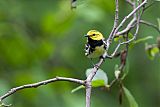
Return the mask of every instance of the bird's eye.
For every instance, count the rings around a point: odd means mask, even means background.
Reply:
[[[93,34],[94,37],[96,34]]]

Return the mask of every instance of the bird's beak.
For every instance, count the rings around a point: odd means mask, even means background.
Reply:
[[[89,37],[89,35],[84,35],[84,37]]]

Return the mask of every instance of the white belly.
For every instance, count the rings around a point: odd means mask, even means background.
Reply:
[[[99,47],[98,45],[95,49],[96,50],[92,52],[94,53],[91,53],[86,57],[91,58],[96,58],[102,56],[105,52],[104,46],[103,45]]]

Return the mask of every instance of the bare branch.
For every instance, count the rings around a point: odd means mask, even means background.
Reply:
[[[139,24],[141,16],[143,13],[145,4],[147,3],[147,0],[145,0],[135,8],[134,5],[135,6],[134,4],[133,6],[134,10],[126,16],[115,30],[113,36],[110,36],[113,38],[107,38],[112,40],[117,33],[118,35],[121,34],[128,33],[129,30],[131,30],[131,28],[135,26],[134,24],[136,20],[137,21],[136,24],[137,26],[136,31],[133,38],[129,40],[124,42],[120,42],[117,46],[114,51],[110,56],[108,54],[108,56],[112,58],[113,57],[114,57],[118,50],[121,45],[130,43],[131,41],[135,40],[139,30]],[[126,21],[126,20],[132,16],[133,14],[133,18],[130,22],[125,29],[119,32],[118,31],[123,25]],[[140,13],[140,8],[143,7],[143,10],[141,15]],[[138,18],[136,17],[136,13],[138,10]]]
[[[92,90],[91,82],[88,82],[86,85],[86,107],[90,107],[91,103],[91,88]]]
[[[100,61],[96,64],[91,72],[87,78],[85,82],[86,88],[86,107],[90,107],[91,100],[90,102],[91,99],[90,97],[91,95],[91,88],[92,90],[91,83],[93,78],[96,74],[97,71],[101,65],[103,63],[104,59],[100,59]]]
[[[140,19],[144,11],[144,6],[146,5],[143,5],[143,8],[141,14],[139,9],[138,12],[137,25],[136,32],[134,33],[135,39],[136,39],[139,29]],[[138,4],[140,4],[140,1],[138,1]]]
[[[128,32],[129,31],[135,26],[136,18],[133,18],[124,30],[120,31],[115,34],[115,37],[121,35],[122,35]]]
[[[137,26],[135,34],[134,32],[134,37],[133,38],[129,40],[118,44],[115,50],[110,57],[113,57],[116,53],[121,45],[130,43],[131,42],[136,39],[139,29],[139,26],[140,16],[137,20]]]
[[[135,5],[133,4],[135,3],[130,0],[126,0],[126,2],[132,6]]]
[[[126,28],[121,31],[117,32],[115,35],[115,36],[122,35],[126,33],[128,33],[128,31],[130,31],[135,25],[135,23],[137,19],[136,12],[133,14],[133,18],[129,23]],[[126,2],[130,4],[133,8],[133,10],[136,9],[136,3],[130,0],[126,0]]]
[[[112,41],[112,37],[118,25],[119,13],[119,2],[120,1],[116,0],[115,1],[116,6],[115,13],[114,25],[111,32],[107,41],[110,42]]]
[[[135,13],[143,6],[147,3],[147,0],[144,0],[143,2],[130,13],[125,17],[116,29],[114,34],[113,34],[114,36],[123,25],[126,21],[128,19]],[[112,39],[113,39],[113,38],[112,37]]]
[[[76,79],[72,78],[60,77],[55,77],[57,78],[50,79],[35,83],[31,84],[28,84],[13,88],[5,94],[1,96],[0,97],[0,101],[1,101],[11,95],[20,90],[22,90],[28,88],[36,88],[43,85],[46,85],[53,82],[58,81],[65,81],[77,83],[83,85],[85,84],[83,80]]]
[[[144,7],[144,11],[145,11],[151,7],[151,5],[152,7],[154,3],[157,3],[155,2],[157,1],[153,0],[148,6]]]
[[[131,41],[135,40],[135,35],[133,38],[129,40],[118,44],[114,51],[111,55],[110,57],[113,57],[116,53],[121,45],[130,43]]]
[[[97,71],[102,63],[103,63],[104,59],[100,59],[99,63],[97,64],[96,65],[89,75],[86,80],[86,107],[90,107],[90,102],[91,90],[92,86],[91,88],[91,82]],[[109,46],[112,40],[112,37],[118,25],[118,19],[119,19],[118,15],[119,9],[118,8],[119,4],[118,6],[118,0],[115,0],[116,7],[115,12],[115,14],[114,25],[109,37],[107,40],[107,43]],[[107,47],[109,47],[108,45]]]
[[[144,24],[148,26],[152,27],[160,33],[160,30],[157,25],[151,23],[144,20],[140,20],[140,23]]]

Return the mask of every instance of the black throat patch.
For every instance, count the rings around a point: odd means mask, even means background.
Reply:
[[[88,38],[88,44],[92,47],[90,48],[95,48],[96,46],[100,46],[104,44],[102,40],[94,40],[90,38]]]

